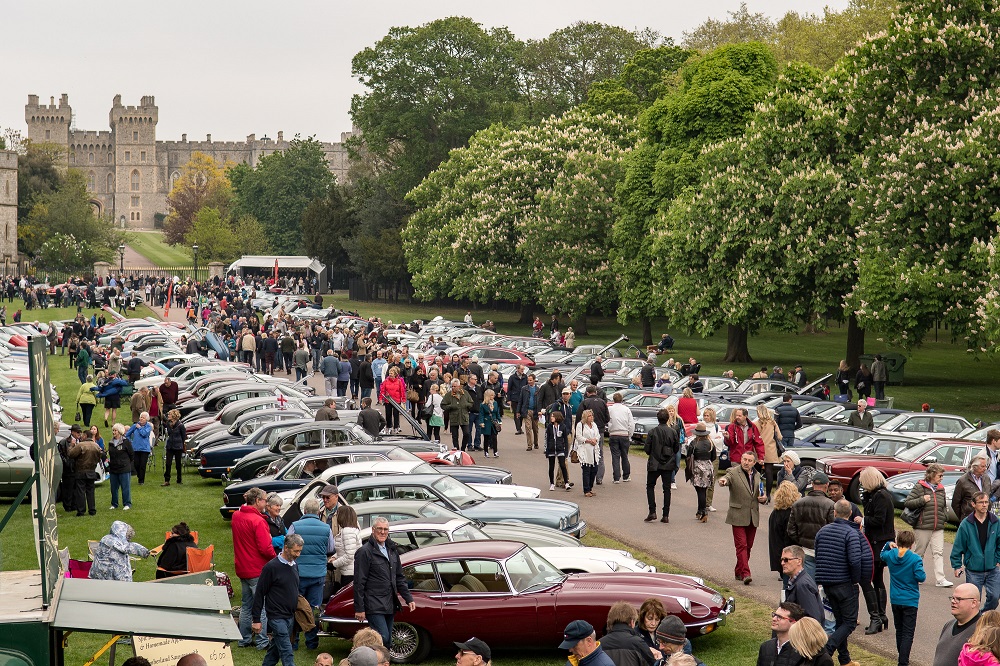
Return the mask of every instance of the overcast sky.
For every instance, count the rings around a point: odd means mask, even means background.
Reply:
[[[277,131],[335,141],[350,128],[349,106],[352,94],[364,91],[351,74],[351,58],[384,36],[391,26],[416,26],[445,16],[468,16],[488,27],[507,26],[519,39],[538,39],[578,21],[597,21],[632,29],[648,27],[677,39],[709,17],[721,19],[739,6],[739,0],[684,1],[680,0],[514,0],[469,2],[437,0],[419,2],[392,0],[337,2],[329,0],[173,0],[169,2],[88,0],[17,0],[4,6],[4,30],[0,45],[0,126],[26,131],[23,108],[29,94],[38,94],[42,103],[68,92],[78,129],[106,130],[113,95],[121,93],[125,105],[137,105],[142,95],[154,95],[159,108],[158,139],[176,139],[187,132],[189,139],[241,140],[249,133],[274,137]],[[749,8],[779,19],[786,11],[821,12],[824,5],[841,11],[848,0],[749,0]]]

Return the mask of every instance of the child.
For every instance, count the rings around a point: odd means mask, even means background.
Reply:
[[[918,584],[926,580],[922,558],[911,550],[915,540],[915,534],[909,530],[902,530],[897,533],[895,542],[886,543],[880,555],[889,570],[890,578],[890,597],[894,624],[896,631],[896,641],[899,666],[908,666],[910,652],[915,631],[919,598],[919,588]]]
[[[999,666],[998,654],[1000,650],[1000,611],[985,611],[980,618],[974,631],[968,642],[963,647],[958,660],[958,666]]]

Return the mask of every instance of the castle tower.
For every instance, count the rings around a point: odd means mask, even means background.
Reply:
[[[18,157],[16,152],[10,151],[0,151],[0,269],[5,274],[10,275],[17,264],[17,218],[18,186],[17,179]]]
[[[120,94],[115,96],[109,118],[113,138],[115,163],[113,209],[114,218],[118,226],[132,228],[153,228],[154,213],[165,209],[163,175],[157,165],[156,125],[158,121],[158,109],[153,96],[142,96],[139,106],[122,106]]]
[[[25,106],[25,119],[28,129],[28,140],[37,143],[48,143],[66,147],[69,143],[69,132],[72,119],[72,109],[68,101],[68,95],[64,93],[61,96],[57,107],[54,97],[50,97],[50,103],[46,105],[40,105],[38,95],[28,95],[28,102]]]

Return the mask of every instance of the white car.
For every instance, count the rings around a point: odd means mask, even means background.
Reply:
[[[938,436],[947,436],[956,437],[961,433],[971,429],[972,425],[964,418],[960,416],[930,412],[915,412],[911,413],[901,413],[886,421],[875,429],[879,432],[888,433],[892,432],[920,438],[928,438]]]
[[[611,572],[634,573],[655,573],[657,568],[634,558],[629,551],[581,546],[546,546],[533,549],[565,573],[607,573]],[[449,542],[493,539],[487,532],[489,525],[481,528],[466,518],[426,518],[390,523],[390,537],[403,553],[422,547]],[[371,527],[361,531],[362,542],[371,536]]]

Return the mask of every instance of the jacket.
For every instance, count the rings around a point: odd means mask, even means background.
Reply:
[[[528,411],[539,411],[541,403],[538,400],[538,392],[540,387],[536,384],[534,387],[527,385],[522,387],[517,406],[517,412],[526,417]],[[531,405],[531,393],[533,387],[535,394],[534,406]]]
[[[103,453],[93,440],[84,440],[77,443],[70,448],[67,455],[75,461],[75,473],[77,478],[87,478],[91,475],[96,472],[97,466],[103,457]]]
[[[738,464],[744,453],[752,449],[759,460],[764,460],[765,453],[763,441],[756,425],[751,421],[747,421],[747,430],[745,434],[741,427],[734,421],[726,426],[725,431],[728,436],[725,440],[729,448],[730,458],[734,465]]]
[[[762,643],[759,648],[756,666],[797,666],[802,658],[799,654],[792,646],[789,641],[784,644],[780,653],[777,650],[777,639],[773,638]]]
[[[876,359],[872,363],[871,368],[870,368],[873,382],[887,382],[887,367],[884,361]]]
[[[816,535],[815,550],[816,582],[820,584],[859,583],[865,580],[870,581],[873,573],[873,556],[870,546],[862,536],[856,524],[842,518],[837,518],[831,523],[821,528]]]
[[[834,520],[834,503],[823,492],[813,490],[809,492],[806,496],[796,501],[792,506],[787,528],[788,536],[791,541],[804,548],[814,549],[815,536],[820,529]]]
[[[97,399],[95,393],[92,389],[96,389],[96,385],[92,382],[86,382],[80,386],[76,400],[77,403],[83,405],[85,404],[96,405]]]
[[[567,659],[568,666],[615,666],[615,662],[602,650],[602,642],[598,641],[595,650],[581,660],[574,655],[570,654]]]
[[[357,551],[361,546],[360,531],[357,527],[349,527],[345,526],[339,532],[335,538],[336,551],[337,555],[332,564],[342,576],[354,576],[354,558]]]
[[[120,377],[116,377],[108,382],[97,392],[97,398],[105,398],[112,395],[120,395],[123,389],[129,385],[129,383]]]
[[[914,529],[931,530],[943,530],[946,520],[946,498],[943,484],[938,484],[936,488],[932,488],[925,480],[921,480],[912,488],[904,503],[904,507],[920,511],[920,519]],[[924,494],[932,494],[932,502],[928,504],[924,499]]]
[[[686,423],[697,423],[699,414],[697,399],[693,398],[679,397],[676,407],[678,416]]]
[[[123,436],[121,439],[112,439],[108,444],[108,470],[109,474],[117,474],[130,473],[134,458],[134,454],[130,440]]]
[[[987,536],[985,549],[981,546],[978,531],[978,524],[974,514],[969,516],[962,520],[957,531],[951,552],[950,559],[953,569],[964,567],[973,572],[984,572],[994,569],[1000,561],[1000,521],[994,514],[987,512]]]
[[[544,453],[546,457],[568,456],[568,428],[565,421],[557,425],[549,421],[546,425],[546,435]]]
[[[157,567],[170,574],[177,575],[187,572],[187,548],[198,548],[191,533],[186,535],[173,535],[165,541],[157,561]],[[157,577],[162,577],[163,572],[157,571]]]
[[[388,378],[381,383],[379,397],[384,400],[385,396],[389,396],[400,405],[405,405],[406,397],[406,390],[405,381],[401,376],[394,379]]]
[[[339,376],[340,372],[340,361],[335,356],[331,355],[330,356],[326,356],[321,360],[320,367],[321,372],[325,378],[335,378]]]
[[[252,506],[244,504],[233,515],[231,525],[233,540],[235,570],[238,577],[242,579],[251,579],[258,578],[263,567],[267,562],[274,558],[274,552],[269,528],[263,516]]]
[[[881,550],[882,543],[895,540],[895,527],[894,522],[895,516],[893,499],[891,493],[883,486],[876,491],[865,495],[864,508],[864,534],[875,549]]]
[[[601,434],[595,423],[589,427],[581,422],[576,426],[574,437],[574,444],[578,451],[581,464],[592,465],[597,465],[601,458]],[[586,439],[597,439],[597,444],[587,444]]]
[[[651,666],[655,663],[651,651],[645,642],[628,624],[620,623],[615,623],[601,639],[601,647],[616,666]]]
[[[601,363],[595,360],[591,365],[589,373],[589,377],[592,384],[596,386],[602,380],[606,373]]]
[[[299,534],[304,540],[302,552],[296,561],[300,578],[305,579],[325,578],[327,558],[334,553],[334,541],[331,528],[328,524],[319,519],[318,515],[306,513],[298,520],[292,523],[289,527],[288,534]]]
[[[989,651],[981,651],[966,643],[962,648],[957,662],[957,666],[996,666],[1000,665],[1000,661]]]
[[[375,538],[371,538],[356,552],[354,562],[354,613],[395,614],[398,604],[397,595],[401,595],[407,603],[413,600],[403,574],[396,544],[389,538],[385,543],[388,559],[382,555],[377,547]]]
[[[131,527],[123,521],[114,521],[111,526],[110,533],[102,538],[96,547],[89,576],[90,579],[110,580],[132,582],[132,568],[129,559],[130,555],[144,558],[149,556],[149,551],[141,545],[130,540]]]
[[[775,485],[778,486],[784,481],[788,481],[792,483],[796,486],[800,493],[804,493],[811,479],[810,475],[803,473],[803,468],[800,466],[794,466],[790,474],[783,465],[779,469],[776,478]]]
[[[757,527],[759,523],[759,505],[758,499],[761,480],[760,474],[754,469],[748,483],[748,477],[740,465],[735,465],[726,470],[725,478],[729,492],[729,506],[726,519],[726,524],[745,527],[750,525]]]
[[[601,433],[601,439],[610,421],[610,412],[606,401],[598,397],[594,396],[584,399],[576,410],[576,418],[578,422],[582,419],[583,411],[590,410],[594,412],[594,422]]]
[[[766,423],[762,423],[758,420],[753,423],[757,427],[759,435],[763,444],[764,452],[764,456],[761,460],[766,463],[779,464],[781,459],[778,453],[778,443],[782,438],[781,433],[776,421],[771,420]]]
[[[787,526],[791,509],[775,509],[771,513],[768,520],[768,540],[770,571],[782,572],[780,560],[783,549],[788,546],[796,544],[787,536]]]
[[[508,379],[507,386],[507,393],[510,399],[511,407],[514,412],[517,413],[521,398],[521,389],[527,386],[527,373],[521,374],[516,372]]]
[[[493,407],[491,410],[487,402],[483,402],[480,407],[479,416],[482,427],[482,433],[485,435],[494,435],[498,434],[497,428],[495,424],[499,424],[502,418],[502,413],[499,399],[493,400]]]
[[[385,428],[386,424],[385,418],[381,413],[374,409],[369,407],[360,411],[357,418],[357,423],[363,427],[369,434],[375,437]]]
[[[647,462],[647,472],[666,471],[672,471],[676,469],[676,455],[680,448],[680,442],[676,430],[664,424],[659,424],[649,432],[644,443],[644,450],[648,457]]]
[[[362,360],[359,367],[358,380],[360,389],[373,389],[375,385],[374,375],[372,365],[368,360]]]
[[[874,425],[873,418],[869,411],[865,409],[864,413],[860,413],[856,410],[851,413],[851,414],[848,420],[848,425],[853,427],[866,429],[869,430],[874,430]]]
[[[184,425],[180,420],[172,425],[169,420],[165,423],[166,435],[165,449],[168,451],[185,451],[186,429]]]
[[[449,415],[449,423],[464,426],[469,424],[470,420],[469,417],[473,404],[472,398],[467,391],[460,389],[457,395],[450,391],[443,397],[441,406],[443,411]]]
[[[898,548],[890,548],[890,543],[886,543],[880,553],[880,559],[884,562],[890,573],[890,600],[893,605],[919,607],[919,583],[926,581],[926,573],[923,567],[923,559],[913,551],[907,550],[901,557]]]
[[[608,431],[610,436],[630,437],[634,434],[635,426],[635,420],[634,416],[629,408],[623,404],[619,403],[615,403],[608,407],[609,416]]]
[[[815,581],[804,568],[793,578],[789,578],[784,584],[785,600],[799,605],[805,610],[806,614],[821,623],[825,622],[825,611],[818,591],[818,587]]]
[[[133,452],[140,452],[151,453],[151,440],[152,426],[148,421],[145,425],[141,426],[137,423],[133,424],[126,433],[126,437],[128,437],[132,443]]]
[[[960,477],[956,483],[951,502],[951,506],[959,521],[963,520],[974,511],[972,500],[974,494],[980,491],[980,486],[976,482],[971,471]],[[988,475],[984,473],[980,481],[983,491],[989,493],[992,497],[996,494],[993,489],[993,485],[1000,489],[1000,483],[991,484]]]
[[[546,381],[539,386],[536,395],[536,407],[550,405],[560,400],[562,391],[564,385],[561,379],[557,384],[553,385],[551,381]]]
[[[796,429],[800,428],[802,424],[801,415],[797,409],[790,403],[783,403],[775,407],[774,414],[775,418],[783,437],[792,437]]]

